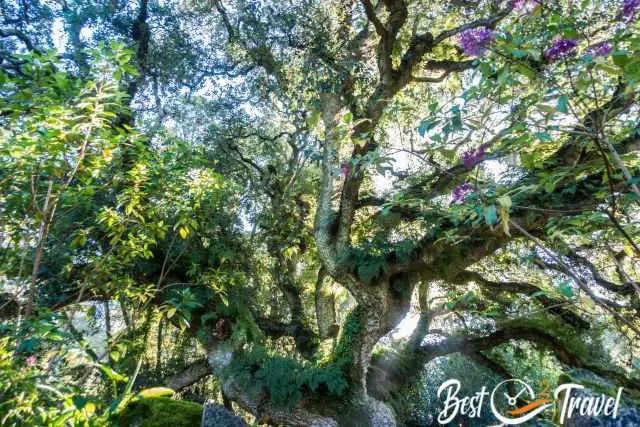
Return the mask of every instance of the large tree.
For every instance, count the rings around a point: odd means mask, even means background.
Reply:
[[[404,417],[398,402],[428,361],[458,352],[508,378],[512,373],[496,359],[494,349],[530,341],[539,352],[551,352],[563,366],[586,369],[624,387],[632,397],[640,390],[639,379],[631,372],[639,327],[638,243],[639,167],[638,92],[640,54],[635,2],[452,1],[440,2],[394,0],[267,2],[242,1],[140,2],[83,2],[7,4],[2,30],[2,119],[3,277],[24,296],[3,293],[2,317],[28,319],[11,329],[20,339],[39,330],[27,323],[86,301],[119,301],[127,326],[125,343],[135,350],[118,367],[133,370],[147,343],[151,323],[159,321],[157,354],[161,354],[162,324],[169,324],[198,341],[207,357],[161,381],[177,390],[213,374],[223,395],[260,420],[275,425],[393,425]],[[392,344],[395,351],[372,357],[375,348],[413,310],[420,318],[409,338]],[[620,338],[627,360],[614,360],[600,340],[604,333]],[[64,52],[45,53],[53,42],[42,29],[58,25],[67,46]]]

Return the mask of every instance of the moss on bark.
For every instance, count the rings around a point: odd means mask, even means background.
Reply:
[[[161,397],[159,398],[143,399],[132,403],[122,412],[117,421],[117,426],[140,427],[186,427],[199,426],[201,422],[203,407],[196,403],[171,399],[169,398]]]

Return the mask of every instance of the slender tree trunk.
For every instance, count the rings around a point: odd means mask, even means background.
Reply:
[[[120,300],[120,305],[124,323],[125,323],[125,327],[128,333],[131,333],[132,331],[131,319],[130,318],[123,299],[122,297]]]
[[[103,303],[104,314],[105,318],[105,328],[106,344],[107,350],[111,343],[111,328],[110,307],[109,300],[105,300]],[[111,353],[110,351],[107,351],[107,362],[109,366],[112,364]]]
[[[56,205],[52,201],[52,195],[53,181],[50,180],[49,183],[47,193],[42,211],[42,218],[38,235],[38,244],[35,251],[33,269],[32,268],[31,282],[28,295],[25,312],[25,318],[30,318],[32,314],[37,282],[37,278],[40,267],[43,252],[45,245],[50,223]]]
[[[162,354],[163,340],[163,336],[164,316],[161,316],[158,325],[157,339],[156,360],[156,374],[160,379],[162,368]]]

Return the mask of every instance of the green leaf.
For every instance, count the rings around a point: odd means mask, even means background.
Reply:
[[[227,297],[224,293],[220,293],[218,294],[224,306],[228,307],[229,306],[229,302]]]
[[[133,76],[139,76],[140,73],[139,72],[137,68],[129,64],[125,64],[121,67],[123,71]]]
[[[511,52],[514,57],[520,59],[525,57],[526,56],[526,52],[520,49],[519,49],[515,48],[517,49],[512,49]]]
[[[495,205],[489,205],[491,206],[487,206],[483,209],[483,213],[485,221],[488,225],[495,225],[497,222],[497,210]]]
[[[633,247],[628,243],[626,243],[623,248],[623,251],[630,257],[634,257],[635,255]]]
[[[558,289],[560,293],[564,296],[569,299],[572,299],[574,296],[574,292],[572,287],[568,282],[564,282],[559,285]]]
[[[120,374],[111,368],[105,365],[99,364],[101,365],[98,365],[100,370],[110,379],[115,382],[127,382],[128,378]]]
[[[86,316],[86,318],[89,320],[94,318],[96,313],[96,306],[92,305],[92,307],[91,305],[87,311]]]
[[[535,61],[539,61],[541,58],[541,51],[538,49],[527,49],[527,54],[531,56]]]
[[[74,405],[78,410],[82,410],[89,401],[89,399],[77,395],[73,395],[71,399]]]
[[[306,119],[308,127],[311,129],[315,128],[315,127],[318,123],[320,119],[320,112],[318,111],[313,111]]]
[[[568,99],[566,95],[561,95],[563,96],[560,96],[557,102],[557,106],[556,107],[559,112],[566,113],[568,112]]]
[[[497,199],[500,206],[499,212],[501,223],[503,228],[503,232],[508,236],[510,236],[509,223],[510,213],[510,209],[512,205],[512,202],[509,196],[505,195]]]
[[[153,388],[148,388],[140,391],[137,396],[141,398],[153,398],[171,396],[175,393],[173,389],[165,387],[151,387]]]
[[[528,67],[520,64],[517,64],[514,68],[515,71],[523,75],[529,79],[529,80],[533,80],[537,77],[535,71]]]
[[[489,311],[484,312],[481,314],[485,317],[496,318],[500,316],[501,314],[499,311],[495,310],[491,310]]]
[[[497,200],[500,206],[505,208],[506,209],[510,209],[512,205],[512,203],[511,198],[507,195],[506,195],[499,197]]]
[[[552,141],[552,139],[551,135],[546,132],[537,132],[534,134],[537,139],[544,142],[548,142]]]
[[[508,81],[509,75],[509,71],[508,69],[504,69],[498,76],[497,82],[502,85],[503,84],[504,84]]]
[[[32,338],[34,337],[26,339],[25,340],[21,342],[18,348],[18,352],[23,352],[30,353],[40,348],[41,344],[40,340],[37,338]]]
[[[629,59],[629,57],[626,51],[617,50],[612,53],[613,62],[620,68],[624,68],[627,63],[628,63]]]
[[[421,137],[424,137],[428,132],[434,128],[439,124],[439,120],[437,119],[423,119],[420,124],[418,128],[418,132]]]

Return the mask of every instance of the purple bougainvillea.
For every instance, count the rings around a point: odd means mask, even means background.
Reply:
[[[469,193],[473,192],[473,186],[467,182],[463,182],[453,189],[452,194],[452,203],[459,204],[463,202]]]
[[[464,166],[469,169],[476,165],[480,161],[484,158],[486,146],[483,144],[477,149],[472,149],[467,151],[463,153],[462,157]]]
[[[533,9],[540,3],[539,0],[517,0],[514,5],[514,9],[516,10],[529,9]]]
[[[627,22],[634,20],[637,10],[640,6],[640,0],[625,0],[623,4],[622,15]]]
[[[486,28],[475,28],[464,31],[458,36],[458,45],[467,55],[476,56],[482,55],[486,48],[486,47],[493,38],[493,31]]]
[[[588,48],[588,53],[589,53],[594,56],[606,56],[610,54],[612,50],[612,47],[610,43],[606,41],[604,41],[593,45]]]
[[[553,61],[563,57],[573,55],[578,44],[577,40],[573,39],[559,39],[554,42],[552,46],[546,52],[546,56],[549,60]]]
[[[346,177],[349,175],[350,171],[350,166],[348,162],[343,162],[341,165],[341,171],[344,177]]]

